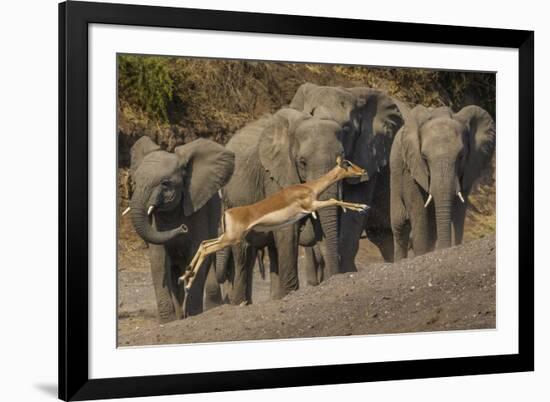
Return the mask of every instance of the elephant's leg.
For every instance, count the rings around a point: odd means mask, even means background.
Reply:
[[[275,295],[278,295],[280,291],[280,286],[278,264],[278,255],[277,250],[273,241],[268,244],[268,250],[270,265],[270,298],[273,299],[275,298]]]
[[[356,272],[357,268],[355,264],[355,258],[359,249],[360,237],[364,227],[365,215],[355,212],[349,212],[341,214],[340,233],[340,245],[341,267],[342,272]]]
[[[169,279],[168,284],[172,301],[177,319],[181,319],[187,316],[185,312],[185,304],[186,298],[184,290],[182,286],[178,284],[178,278],[181,273],[181,268],[177,265],[173,264],[167,268],[169,273]]]
[[[388,228],[379,228],[371,229],[367,228],[367,237],[371,242],[377,246],[385,262],[394,262],[394,242],[392,230]]]
[[[467,207],[466,203],[464,203],[457,201],[453,213],[453,223],[454,245],[460,245],[463,240],[465,219]],[[467,196],[466,201],[467,203]]]
[[[222,298],[220,286],[216,277],[215,264],[209,264],[206,271],[206,279],[204,289],[204,298],[203,305],[204,311],[222,304]]]
[[[390,208],[391,228],[392,228],[394,247],[394,261],[398,261],[407,257],[409,245],[411,228],[410,223],[407,218],[406,210],[402,200],[398,195],[392,193]]]
[[[435,233],[433,233],[434,226],[429,219],[429,208],[422,209],[417,213],[413,213],[410,218],[411,222],[412,245],[415,256],[418,256],[434,250],[435,244]]]
[[[318,283],[322,283],[325,278],[325,271],[326,265],[319,245],[315,245],[313,248],[315,259],[317,263],[317,279]]]
[[[232,252],[234,263],[234,274],[232,288],[230,291],[229,296],[230,303],[237,305],[252,302],[250,295],[251,291],[252,271],[255,260],[255,249],[247,242],[243,241],[237,245],[232,247]]]
[[[318,275],[319,263],[316,258],[314,247],[304,247],[305,259],[305,268],[306,274],[307,284],[311,286],[316,286],[319,284]]]
[[[171,275],[171,262],[165,250],[164,246],[151,244],[149,248],[150,261],[152,278],[157,305],[157,311],[160,323],[171,321],[178,319],[173,301],[170,289]],[[181,311],[178,312],[181,316]]]
[[[278,258],[279,288],[276,293],[272,288],[272,294],[275,299],[280,299],[290,292],[299,289],[299,283],[297,266],[298,246],[298,232],[297,225],[291,225],[277,230],[273,232]]]
[[[184,313],[184,317],[192,316],[199,314],[203,312],[203,305],[204,287],[206,279],[206,269],[202,269],[195,275],[193,279],[194,281],[193,286],[189,288],[185,293]],[[210,259],[208,258],[205,264],[210,264]],[[181,284],[179,288],[184,288]],[[178,277],[176,277],[177,282]]]
[[[405,222],[400,225],[393,226],[392,231],[393,231],[394,245],[394,261],[396,262],[408,257],[408,252],[410,239],[411,227],[408,222]]]

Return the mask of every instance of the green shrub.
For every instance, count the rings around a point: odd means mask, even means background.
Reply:
[[[118,55],[118,89],[119,101],[138,108],[152,119],[157,119],[164,122],[168,120],[167,107],[173,96],[173,81],[169,72],[169,58],[164,57],[125,55]]]

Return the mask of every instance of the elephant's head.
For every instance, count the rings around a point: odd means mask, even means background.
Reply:
[[[457,113],[453,113],[449,108],[428,109],[422,106],[417,106],[409,114],[402,129],[401,150],[405,164],[415,181],[426,192],[426,207],[434,198],[437,234],[437,247],[442,248],[451,246],[451,217],[456,202],[463,202],[471,190],[473,184],[490,161],[494,152],[496,138],[494,121],[486,111],[477,106],[467,106]]]
[[[311,83],[305,83],[299,87],[294,97],[289,106],[295,109],[312,115],[322,119],[331,119],[343,126],[349,120],[350,114],[356,103],[356,95],[344,88],[340,87],[319,86]]]
[[[164,151],[148,137],[144,136],[135,143],[131,150],[131,174],[135,183],[135,189],[130,204],[133,225],[137,233],[146,241],[153,244],[162,244],[187,231],[186,226],[182,225],[171,230],[159,231],[150,224],[149,216],[155,213],[165,213],[178,210],[188,217],[203,206],[221,187],[225,185],[233,173],[234,163],[234,154],[220,145],[206,139],[199,139],[185,145],[176,147],[173,153]]]
[[[343,148],[341,142],[341,126],[332,120],[319,119],[308,114],[291,109],[282,109],[272,117],[270,122],[263,130],[259,144],[259,155],[261,163],[270,176],[274,180],[282,187],[303,182],[314,180],[325,174],[333,168],[337,157],[343,155]],[[337,210],[336,206],[319,210],[319,217],[327,245],[327,250],[330,255],[325,258],[330,271],[338,272],[337,238],[338,240]],[[322,194],[321,199],[338,198],[338,189],[336,184]]]
[[[373,176],[388,163],[391,146],[395,135],[403,123],[402,113],[396,101],[379,91],[363,87],[347,88],[318,86],[307,82],[299,88],[290,105],[292,107],[323,119],[331,119],[342,125],[343,129],[342,141],[347,159],[367,170],[367,174],[360,179],[351,179],[347,182],[354,183],[364,181]]]

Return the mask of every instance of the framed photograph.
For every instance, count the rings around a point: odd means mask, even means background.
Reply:
[[[59,253],[59,397],[66,401],[527,371],[534,370],[534,257],[533,244],[534,32],[527,31],[69,1],[59,5],[60,248]]]

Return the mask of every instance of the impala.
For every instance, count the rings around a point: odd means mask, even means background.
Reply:
[[[185,273],[179,278],[178,283],[186,282],[186,289],[190,289],[194,278],[204,260],[208,255],[221,250],[226,247],[240,243],[251,230],[264,232],[271,231],[296,222],[305,216],[311,214],[316,219],[316,210],[332,206],[339,206],[343,208],[344,212],[348,209],[362,212],[367,210],[369,206],[362,204],[345,202],[337,199],[319,200],[318,197],[333,184],[343,179],[353,177],[360,177],[366,174],[365,170],[347,160],[338,157],[334,168],[324,175],[313,181],[289,186],[254,204],[232,208],[225,211],[222,220],[223,234],[217,238],[203,241],[200,245]]]

